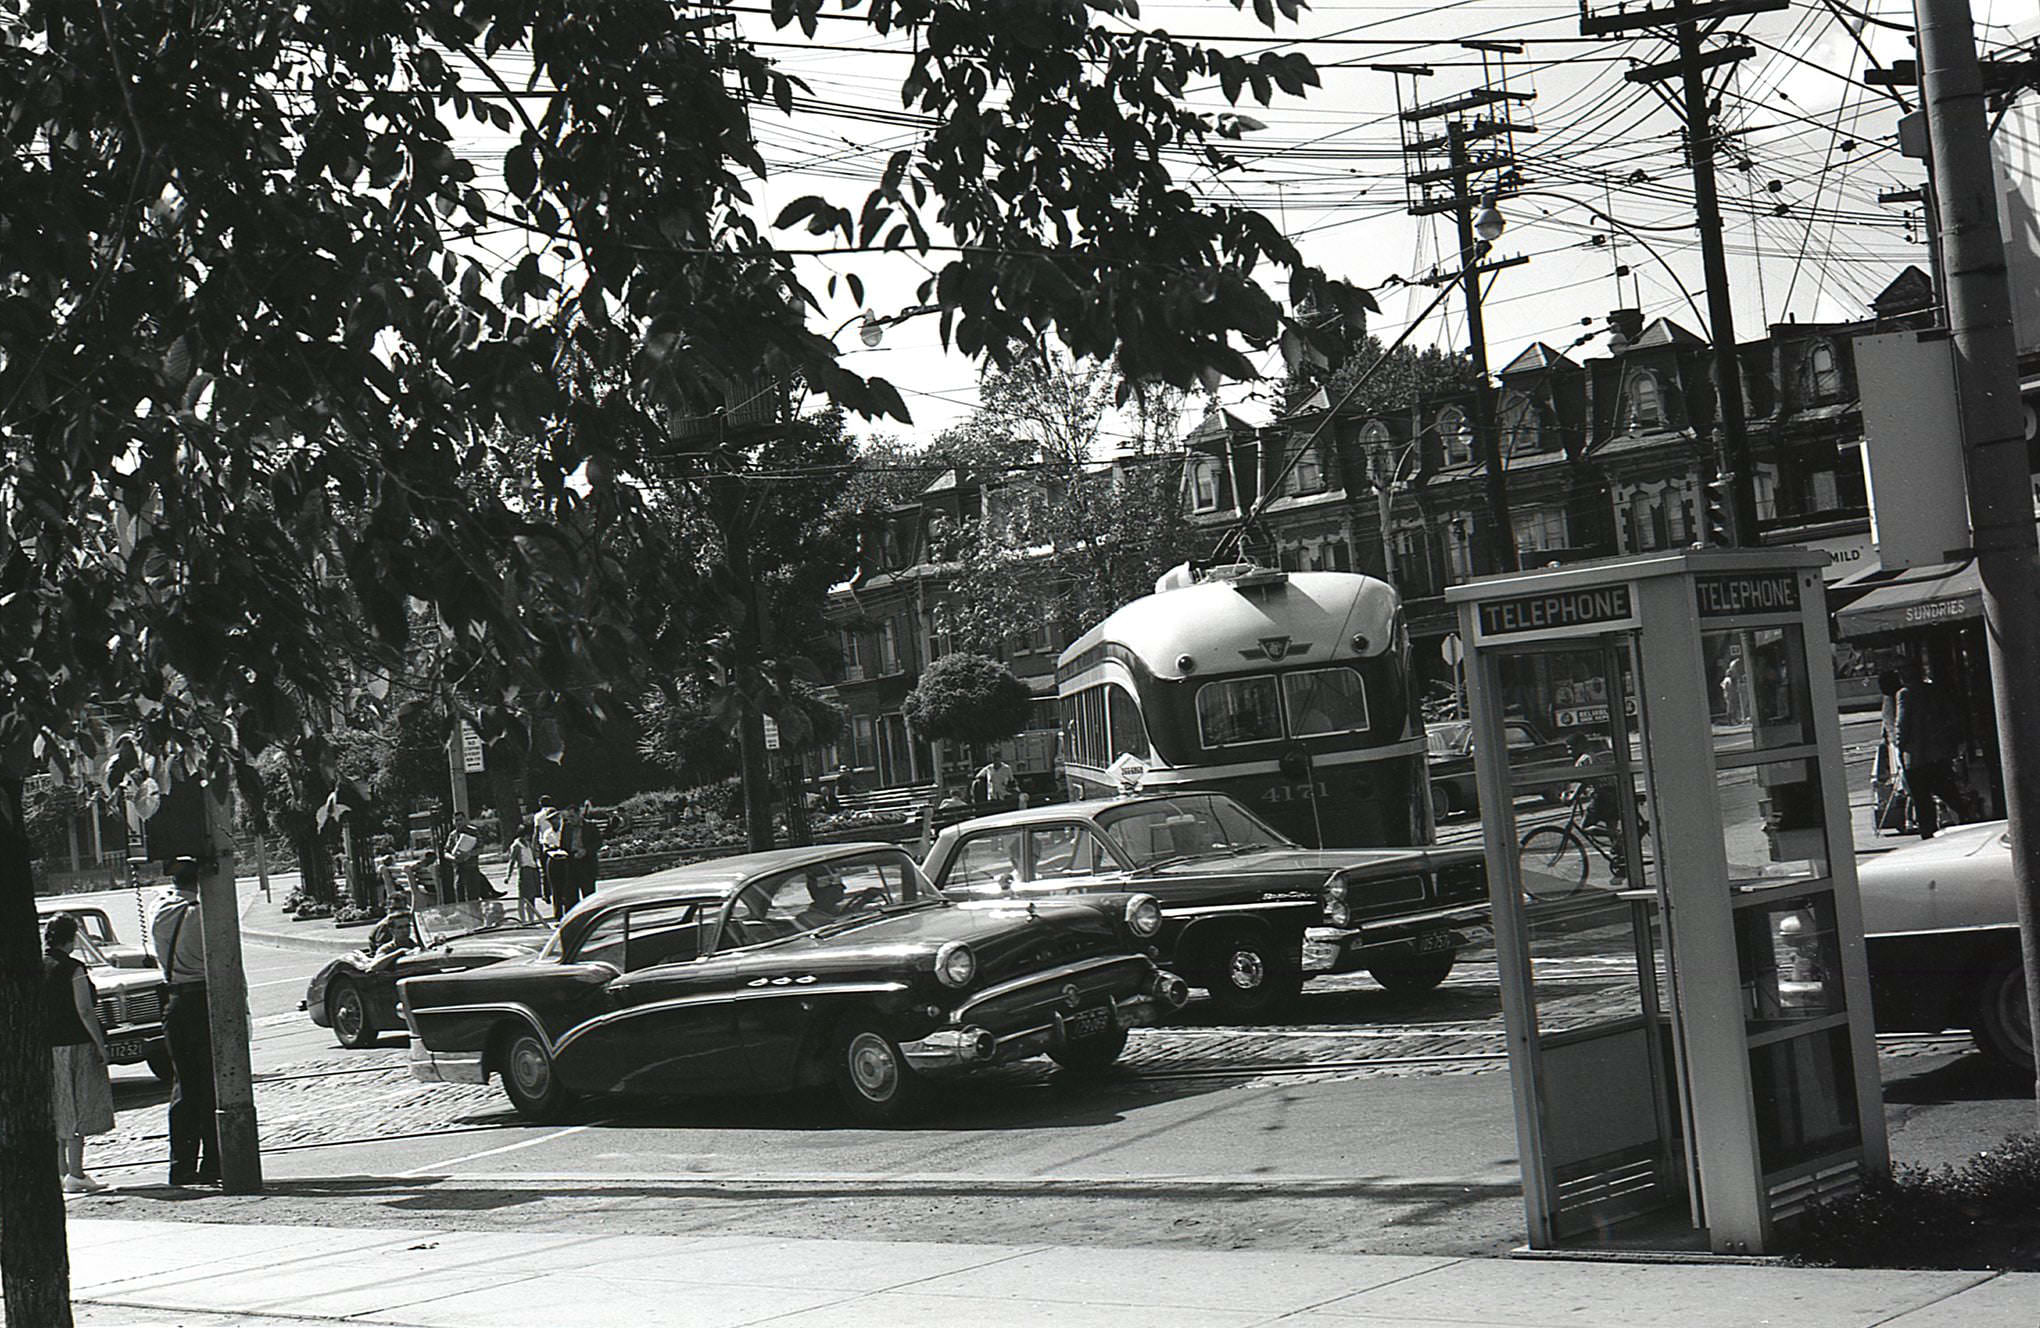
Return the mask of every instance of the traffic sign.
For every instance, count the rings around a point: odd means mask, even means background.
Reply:
[[[485,751],[481,736],[463,720],[460,727],[462,766],[465,773],[480,773],[486,769]]]
[[[1464,646],[1461,638],[1456,632],[1445,635],[1440,645],[1440,652],[1445,662],[1455,668],[1461,663],[1464,657]]]

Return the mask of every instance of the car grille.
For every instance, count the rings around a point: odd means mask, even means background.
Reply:
[[[1449,903],[1485,901],[1488,897],[1487,879],[1484,863],[1475,862],[1447,868],[1439,874],[1439,893],[1441,901]]]
[[[162,1014],[162,996],[160,988],[128,993],[124,998],[115,993],[99,997],[95,1003],[95,1010],[102,1025],[108,1028],[138,1024],[160,1023]]]

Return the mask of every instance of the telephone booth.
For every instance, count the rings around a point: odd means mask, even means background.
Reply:
[[[1531,1243],[1546,1250],[1596,1244],[1759,1253],[1771,1247],[1776,1227],[1818,1199],[1845,1193],[1888,1165],[1819,551],[1695,549],[1489,577],[1449,590],[1465,645],[1477,768]]]

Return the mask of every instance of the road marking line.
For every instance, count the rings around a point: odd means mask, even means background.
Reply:
[[[509,1153],[551,1142],[610,1123],[607,1119],[564,1128],[538,1137],[464,1155],[397,1173],[398,1179],[409,1179],[446,1172],[460,1165],[485,1158]]]

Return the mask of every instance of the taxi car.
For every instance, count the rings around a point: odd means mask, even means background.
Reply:
[[[1471,720],[1453,720],[1426,724],[1427,771],[1435,815],[1441,817],[1478,811],[1474,751],[1475,745]],[[1572,760],[1566,742],[1549,738],[1529,721],[1509,716],[1504,721],[1505,739],[1511,762],[1520,765]],[[1557,801],[1561,796],[1556,789],[1545,792],[1546,801]]]
[[[529,1120],[554,1121],[571,1114],[578,1099],[604,1094],[675,1096],[832,1089],[852,1116],[871,1125],[899,1122],[917,1109],[928,1080],[1045,1054],[1072,1073],[1094,1073],[1117,1061],[1132,1028],[1155,1023],[1187,1000],[1187,986],[1142,953],[1160,927],[1160,911],[1146,895],[1119,893],[1078,900],[955,902],[929,888],[912,857],[893,844],[865,843],[782,849],[683,866],[607,887],[573,907],[541,954],[471,971],[400,978],[401,1007],[412,1031],[411,1070],[419,1080],[482,1083],[498,1075],[513,1107]]]
[[[1491,938],[1484,854],[1476,848],[1314,850],[1295,844],[1224,793],[1184,792],[1133,795],[1046,806],[969,820],[940,832],[923,866],[931,882],[951,898],[1036,899],[1061,894],[1135,890],[1154,896],[1163,916],[1157,951],[1160,961],[1207,990],[1222,1012],[1239,1018],[1269,1013],[1293,999],[1312,972],[1342,973],[1363,968],[1390,991],[1427,991],[1445,980],[1461,949]]]
[[[2008,824],[2001,820],[1948,827],[1931,839],[1859,861],[1858,876],[1876,1027],[1884,1032],[1937,1032],[1952,1028],[1968,1029],[1980,1050],[1994,1060],[2030,1076],[2036,1064],[2023,969]]]
[[[73,956],[84,964],[95,993],[95,1010],[106,1037],[108,1064],[113,1065],[146,1064],[156,1079],[169,1083],[175,1075],[161,1023],[168,993],[157,968],[120,966],[82,921]]]
[[[397,1003],[397,984],[403,977],[465,970],[537,953],[551,937],[550,927],[508,922],[501,905],[491,901],[462,902],[419,909],[409,917],[408,934],[397,947],[377,953],[359,949],[329,962],[314,974],[301,1005],[316,1026],[332,1028],[340,1045],[354,1050],[374,1046],[382,1033],[404,1027]]]
[[[39,923],[57,914],[69,914],[78,922],[81,933],[91,940],[98,951],[111,967],[122,969],[154,969],[155,957],[145,946],[126,944],[120,940],[106,911],[96,906],[70,907],[57,900],[39,900],[37,908]]]

